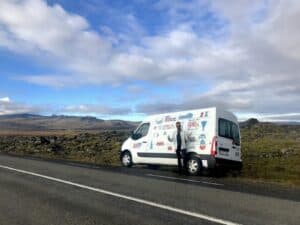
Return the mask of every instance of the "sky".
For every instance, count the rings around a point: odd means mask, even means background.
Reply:
[[[251,117],[267,121],[300,121],[300,31],[299,27],[300,15],[300,0],[229,0],[225,1],[213,0],[113,0],[0,0],[0,115],[22,113],[30,113],[46,115],[58,114],[87,116],[94,116],[105,119],[142,120],[146,115],[215,106],[234,112],[241,121]]]

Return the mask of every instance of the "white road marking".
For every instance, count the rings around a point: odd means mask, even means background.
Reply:
[[[128,200],[147,205],[158,208],[164,209],[169,211],[174,212],[193,217],[209,221],[221,224],[230,225],[237,225],[239,224],[233,222],[213,217],[198,213],[185,210],[170,206],[161,204],[146,200],[121,194],[114,192],[109,191],[102,189],[89,186],[57,178],[27,171],[10,167],[2,165],[0,165],[0,169],[1,168],[25,174],[34,176],[61,183],[66,184],[84,189],[85,189],[112,196]]]
[[[211,182],[202,181],[187,179],[181,178],[177,178],[173,177],[165,176],[150,174],[145,174],[148,176],[163,178],[174,180],[188,181],[191,182],[200,183],[212,185],[219,186],[224,186],[224,184],[217,183]]]

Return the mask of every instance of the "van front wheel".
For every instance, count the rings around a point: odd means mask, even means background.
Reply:
[[[186,163],[187,170],[190,175],[196,175],[200,173],[202,166],[200,161],[197,157],[193,156],[189,157]]]
[[[132,165],[132,157],[131,155],[128,151],[126,152],[122,155],[122,162],[123,166],[127,167],[131,167]]]

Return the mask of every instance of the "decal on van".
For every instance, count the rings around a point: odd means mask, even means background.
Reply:
[[[205,134],[201,134],[199,137],[199,139],[206,139],[206,135]]]
[[[206,144],[204,139],[203,138],[200,142],[200,149],[203,150],[206,148]]]
[[[186,113],[188,114],[180,115],[178,119],[181,120],[185,119],[189,119],[193,118],[193,113]]]
[[[198,122],[194,120],[190,120],[192,121],[189,121],[187,127],[188,125],[188,129],[197,129],[199,126]]]
[[[202,131],[204,131],[207,123],[207,121],[201,121]]]
[[[176,117],[166,116],[165,118],[165,122],[169,122],[176,121]]]
[[[133,146],[133,148],[140,148],[142,144],[140,143],[134,143]]]
[[[202,134],[199,136],[200,140],[200,150],[204,150],[206,147],[206,135],[204,134]]]
[[[163,119],[158,119],[160,120],[156,120],[156,124],[162,124],[163,123]]]
[[[173,128],[175,128],[174,124],[166,124],[163,126],[163,130],[175,129]]]
[[[163,146],[164,144],[164,142],[162,141],[160,141],[155,144],[158,146]]]
[[[207,117],[208,117],[208,111],[204,111],[206,112],[201,112],[200,114],[200,118]]]

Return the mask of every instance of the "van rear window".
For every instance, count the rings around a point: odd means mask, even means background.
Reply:
[[[239,130],[237,125],[231,121],[221,118],[219,120],[219,130],[218,132],[219,136],[227,138],[232,139],[236,145],[240,145],[240,139]]]

